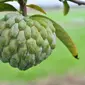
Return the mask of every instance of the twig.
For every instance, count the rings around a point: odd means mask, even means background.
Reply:
[[[75,3],[79,5],[85,5],[85,1],[77,0],[66,0],[74,3]]]

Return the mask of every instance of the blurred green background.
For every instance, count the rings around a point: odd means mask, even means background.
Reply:
[[[45,77],[49,75],[63,75],[68,73],[81,74],[85,73],[85,13],[84,8],[71,8],[71,9],[68,15],[66,16],[63,15],[63,11],[62,9],[46,10],[47,12],[47,16],[51,18],[61,25],[69,34],[73,40],[76,45],[78,50],[78,54],[80,59],[78,60],[74,59],[74,58],[70,53],[66,47],[57,39],[56,48],[48,58],[49,59],[47,59],[40,64],[27,70],[28,71],[21,71],[15,68],[12,68],[9,64],[5,64],[0,61],[0,80],[3,81],[3,80],[12,81],[20,80],[21,82],[21,80],[26,81],[35,80],[37,78]],[[0,18],[2,18],[5,13],[1,12],[0,14]]]

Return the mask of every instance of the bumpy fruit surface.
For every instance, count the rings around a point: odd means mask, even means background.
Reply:
[[[9,62],[9,63],[12,67],[19,68],[21,70],[25,70],[40,63],[41,62],[49,56],[54,48],[55,48],[56,44],[56,38],[55,29],[52,23],[52,22],[47,19],[43,18],[38,18],[34,17],[33,19],[28,16],[25,17],[20,14],[16,13],[10,13],[6,15],[5,16],[4,18],[0,20],[0,60],[5,63]]]

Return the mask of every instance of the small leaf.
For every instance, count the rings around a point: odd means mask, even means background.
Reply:
[[[26,6],[29,7],[41,12],[45,14],[47,13],[40,7],[40,6],[32,4]]]
[[[0,3],[0,11],[17,11],[17,9],[11,5],[6,3]]]
[[[59,25],[54,21],[51,19],[45,16],[41,15],[33,15],[29,17],[32,18],[32,19],[37,17],[38,19],[38,17],[45,18],[51,21],[52,21],[53,24],[56,30],[56,35],[68,49],[75,58],[78,59],[78,55],[76,47],[74,43],[66,31]]]
[[[64,15],[67,15],[69,11],[70,8],[69,5],[66,0],[63,1],[64,9]]]

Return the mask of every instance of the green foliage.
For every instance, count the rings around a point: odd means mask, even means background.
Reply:
[[[32,4],[26,6],[33,9],[34,9],[43,13],[46,14],[46,13],[40,6]]]
[[[13,1],[17,1],[22,7],[24,10],[23,5],[24,4],[28,3],[27,2],[27,0],[21,0],[23,1],[15,0],[0,0],[0,11],[16,11],[16,8],[11,5],[5,3],[3,2],[7,2],[10,1],[8,2]],[[32,4],[28,4],[30,5],[25,5],[28,7],[34,9],[43,13],[46,14],[46,13],[40,6]],[[67,2],[67,0],[61,0],[59,1],[63,1],[62,2],[64,6],[64,15],[67,15],[69,11],[69,7],[70,8]],[[3,5],[2,6],[2,4],[3,4]],[[21,11],[22,11],[22,10],[21,9]]]
[[[64,2],[63,0],[64,10],[64,15],[67,15],[70,9],[68,2],[65,0]]]
[[[6,3],[0,3],[0,11],[17,11],[17,9],[11,5]]]

